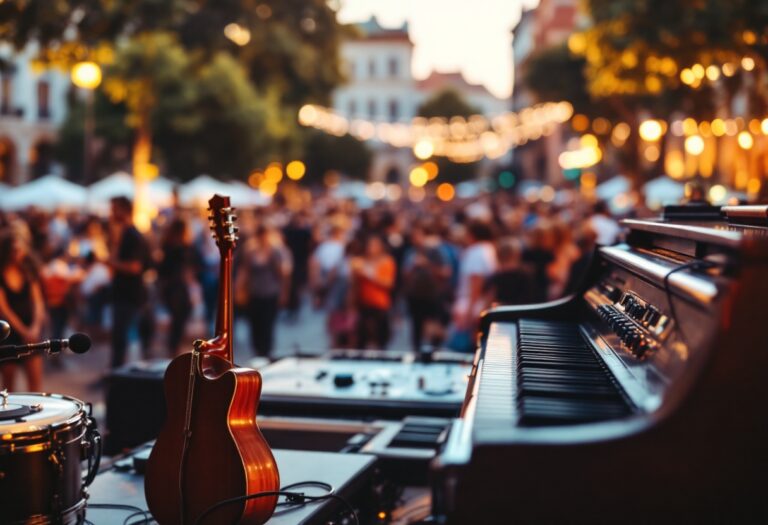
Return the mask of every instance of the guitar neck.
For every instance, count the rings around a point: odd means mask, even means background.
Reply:
[[[233,362],[233,338],[232,323],[233,315],[232,292],[232,254],[230,250],[222,254],[219,272],[218,307],[215,330],[216,336],[214,339],[216,348],[215,353],[230,362]]]
[[[203,343],[199,349],[214,354],[233,364],[233,340],[232,322],[233,316],[232,293],[232,253],[237,240],[237,229],[234,225],[236,218],[231,207],[229,197],[216,194],[209,200],[209,219],[214,238],[219,249],[220,257],[218,300],[218,309],[216,323],[215,337]]]

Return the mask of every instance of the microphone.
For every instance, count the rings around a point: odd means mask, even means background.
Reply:
[[[68,349],[77,354],[81,354],[87,352],[91,347],[92,343],[90,337],[82,333],[75,333],[68,339],[59,339],[47,340],[42,342],[23,345],[10,345],[0,346],[0,361],[12,359],[18,359],[32,354],[39,351],[45,352],[48,356],[57,355],[64,350]],[[0,324],[0,332],[3,330]]]
[[[11,328],[8,322],[4,321],[5,320],[0,320],[0,341],[2,341],[8,338],[11,332]]]

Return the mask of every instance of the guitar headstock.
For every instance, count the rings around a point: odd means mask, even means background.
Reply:
[[[209,222],[215,241],[221,253],[234,248],[238,239],[237,233],[238,229],[234,224],[237,219],[234,213],[234,208],[231,206],[229,197],[216,194],[209,200]]]

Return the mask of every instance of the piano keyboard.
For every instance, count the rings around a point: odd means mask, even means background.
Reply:
[[[486,345],[485,358],[482,369],[482,380],[478,393],[476,425],[494,425],[505,424],[528,426],[578,424],[620,418],[628,415],[633,411],[611,374],[581,335],[577,323],[522,319],[517,323],[496,323],[492,326]]]

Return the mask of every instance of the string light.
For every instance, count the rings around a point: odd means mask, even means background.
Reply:
[[[705,145],[704,140],[698,135],[692,135],[687,137],[684,143],[685,150],[690,154],[694,156],[698,156],[704,151]]]
[[[413,148],[414,154],[418,159],[426,160],[433,155],[434,151],[434,147],[430,141],[426,139],[417,141]]]
[[[573,110],[569,102],[539,104],[516,113],[505,113],[489,119],[481,115],[473,115],[467,118],[454,118],[449,121],[443,118],[415,118],[409,123],[393,123],[356,120],[351,121],[328,108],[315,105],[305,105],[299,110],[298,119],[300,124],[318,129],[339,136],[349,133],[360,140],[376,139],[392,146],[412,148],[417,158],[426,159],[432,156],[442,156],[456,162],[474,162],[484,157],[493,158],[501,157],[513,147],[552,134],[559,124],[566,122],[571,118]]]
[[[746,71],[752,71],[755,67],[755,60],[752,58],[747,56],[747,57],[742,58],[741,64],[742,68]]]
[[[737,137],[737,141],[740,147],[745,150],[748,150],[752,148],[754,144],[754,140],[751,134],[746,131],[741,131]]]
[[[661,138],[663,130],[662,126],[659,121],[655,120],[646,120],[640,124],[639,133],[642,139],[649,142],[656,142]]]

